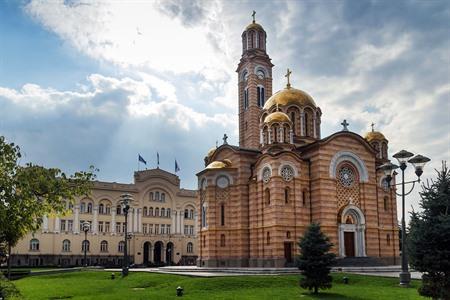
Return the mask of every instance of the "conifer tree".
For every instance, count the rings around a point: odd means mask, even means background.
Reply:
[[[301,252],[301,254],[298,259],[298,266],[302,273],[303,276],[300,281],[300,286],[306,289],[313,290],[313,294],[317,294],[319,289],[327,289],[332,287],[332,278],[330,275],[331,266],[335,263],[335,254],[329,252],[333,245],[329,240],[329,238],[322,232],[318,223],[311,223],[307,229],[304,235],[300,240],[299,245]]]
[[[411,266],[416,270],[424,273],[422,279],[422,285],[419,289],[419,294],[436,299],[450,299],[450,172],[445,163],[442,163],[442,171],[437,171],[438,175],[436,180],[426,184],[422,185],[420,206],[424,211],[412,213],[409,227],[408,244],[407,242]]]

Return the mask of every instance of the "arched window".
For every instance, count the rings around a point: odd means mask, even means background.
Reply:
[[[202,208],[202,218],[201,223],[202,221],[202,227],[206,227],[207,226],[206,213],[206,206],[203,205]]]
[[[261,86],[258,86],[257,89],[257,102],[259,107],[263,107],[264,106],[265,96],[265,88]]]
[[[159,193],[160,192],[155,192],[155,201],[159,201],[160,200]]]
[[[291,238],[291,234],[290,231],[287,231],[286,236],[286,238],[290,239]]]
[[[90,250],[90,242],[88,240],[84,240],[82,243],[82,249],[83,253],[85,251],[89,252]]]
[[[184,214],[184,218],[187,219],[189,218],[189,213],[188,209],[185,209]]]
[[[386,238],[386,242],[389,247],[390,244],[390,234],[387,234]]]
[[[65,252],[70,252],[71,250],[70,251],[71,242],[69,240],[65,239],[64,241],[63,239],[62,246],[62,251]]]
[[[284,190],[284,196],[285,204],[288,204],[289,202],[289,197],[290,191],[289,187],[286,187]]]
[[[170,218],[171,216],[171,209],[169,208],[167,208],[166,213],[166,217]]]
[[[225,247],[226,246],[225,235],[226,234],[221,234],[220,239],[220,245],[221,247]]]
[[[384,210],[388,210],[389,207],[388,198],[386,195],[384,198]]]
[[[105,209],[105,214],[109,215],[111,212],[111,208],[109,204],[106,204]]]
[[[161,193],[161,202],[165,202],[165,193]]]
[[[161,208],[161,215],[159,216],[164,217],[165,217],[165,208]]]
[[[264,33],[261,31],[259,31],[258,36],[259,34],[259,39],[258,37],[259,43],[258,48],[265,50],[264,49]]]
[[[304,132],[305,136],[309,136],[309,117],[307,113],[305,111],[304,116]]]
[[[35,239],[31,239],[30,242],[30,251],[39,251],[39,240],[34,238]]]
[[[154,214],[157,218],[159,215],[159,208],[155,208],[155,214]]]
[[[293,124],[292,129],[292,130],[295,135],[296,130],[295,129],[296,126],[294,125],[296,124],[295,121],[295,112],[292,111],[290,117]]]
[[[99,206],[99,214],[104,214],[104,206],[105,205],[101,204]]]
[[[265,194],[265,201],[266,205],[270,205],[270,192],[269,188],[266,188],[265,191],[264,196]]]
[[[80,211],[81,213],[85,213],[86,211],[86,203],[85,202],[81,202],[80,205]]]
[[[242,41],[243,49],[243,53],[247,48],[247,36],[245,32],[242,36]]]
[[[243,102],[244,110],[247,110],[249,106],[249,97],[248,88],[245,88],[244,91],[244,100]]]
[[[269,245],[270,245],[270,232],[267,232],[266,237],[266,244]]]
[[[255,34],[252,30],[250,33],[249,31],[249,46],[250,50],[252,48],[254,48],[254,38]]]
[[[117,204],[116,210],[116,214],[119,215],[121,214],[121,210],[122,210],[120,203],[118,206]]]
[[[193,243],[189,242],[187,244],[187,253],[193,253]]]
[[[153,192],[150,192],[149,197],[150,201],[153,201],[154,200],[154,196]]]
[[[384,142],[382,144],[382,157],[383,159],[387,159],[387,144],[388,143]]]
[[[146,206],[144,206],[143,209],[143,215],[144,217],[148,215],[148,211]]]
[[[149,216],[153,216],[153,207],[150,207],[148,213]]]
[[[194,217],[194,210],[191,209],[189,212],[190,219],[193,219]]]
[[[124,251],[125,245],[124,241],[120,241],[118,244],[118,252],[123,253]]]
[[[100,251],[103,252],[108,252],[108,242],[104,240],[103,240],[100,245]]]
[[[87,205],[87,213],[90,213],[91,215],[92,211],[93,206],[91,202],[90,201]]]
[[[224,226],[225,224],[225,207],[223,203],[221,205],[221,226]]]

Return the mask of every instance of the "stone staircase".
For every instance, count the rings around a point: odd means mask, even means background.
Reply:
[[[344,258],[338,258],[337,261],[336,265],[333,267],[377,267],[386,266],[387,264],[375,257],[346,257]]]

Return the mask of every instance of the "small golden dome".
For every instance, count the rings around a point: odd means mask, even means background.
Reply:
[[[206,168],[207,169],[218,169],[230,167],[232,163],[231,162],[230,160],[226,159],[222,160],[224,161],[214,161],[209,164]]]
[[[264,31],[263,27],[259,24],[255,22],[251,23],[246,27],[246,30],[254,29],[256,30],[260,30]]]
[[[214,154],[217,148],[215,147],[212,148],[208,151],[206,156],[209,158]]]
[[[277,111],[275,112],[274,112],[265,117],[264,122],[264,123],[268,123],[270,124],[276,122],[291,122],[291,121],[288,115],[282,112],[278,111]]]
[[[317,107],[312,97],[305,92],[301,90],[290,87],[287,87],[281,90],[274,94],[268,99],[263,108],[267,110],[278,104],[279,105],[284,106],[294,104],[301,106],[306,106]]]
[[[364,138],[369,142],[371,142],[373,140],[386,140],[385,136],[380,132],[376,131],[371,131],[367,133]]]

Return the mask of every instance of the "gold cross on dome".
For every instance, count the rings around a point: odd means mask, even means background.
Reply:
[[[291,84],[290,86],[290,76],[292,72],[291,69],[290,71],[288,67],[287,72],[285,76],[287,79],[287,88],[290,88]]]
[[[256,13],[253,9],[252,18],[253,16],[253,23],[255,23],[255,17]]]
[[[374,127],[375,123],[372,122],[371,126],[372,128],[372,132],[374,132]]]

